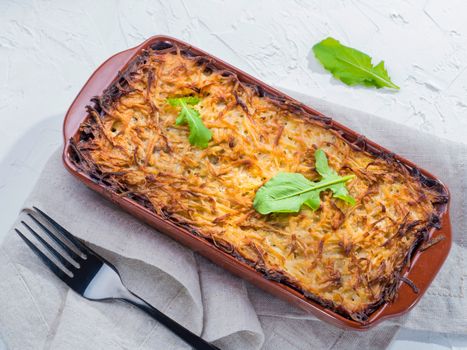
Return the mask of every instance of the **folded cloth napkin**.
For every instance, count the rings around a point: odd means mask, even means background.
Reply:
[[[64,170],[58,150],[52,155],[24,207],[36,206],[49,213],[75,235],[82,239],[117,266],[126,284],[136,293],[180,323],[223,349],[338,349],[383,348],[387,346],[400,327],[441,332],[467,334],[467,301],[464,293],[467,277],[467,241],[464,231],[467,226],[467,165],[467,146],[450,142],[370,115],[289,91],[291,95],[431,171],[447,184],[452,194],[451,217],[453,226],[454,242],[450,256],[434,282],[418,305],[408,315],[387,321],[367,332],[344,331],[329,325],[235,277],[162,234],[135,219],[87,188]],[[165,328],[137,309],[119,302],[92,302],[81,298],[59,281],[33,254],[12,230],[8,234],[0,248],[0,336],[10,349],[185,349],[189,347]],[[27,218],[23,210],[15,226]]]

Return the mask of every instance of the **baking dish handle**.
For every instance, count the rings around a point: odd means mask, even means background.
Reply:
[[[448,215],[443,215],[440,229],[433,232],[430,238],[431,240],[442,237],[441,241],[432,247],[423,252],[418,252],[412,260],[409,273],[404,276],[411,281],[416,281],[415,286],[418,290],[418,294],[411,286],[406,283],[401,282],[402,284],[398,290],[398,295],[395,301],[386,305],[381,311],[373,314],[371,318],[375,317],[382,320],[386,318],[398,316],[413,308],[421,298],[428,288],[445,261],[452,245],[451,226],[450,220]]]
[[[98,78],[95,73],[90,77],[71,105],[65,117],[63,127],[63,132],[65,147],[64,146],[65,151],[68,147],[69,141],[76,133],[80,125],[84,118],[83,114],[87,113],[82,107],[83,105],[87,105],[92,98],[96,95],[96,91],[102,92],[116,78],[115,74],[116,68],[121,66],[126,63],[131,56],[144,45],[144,43],[138,46],[116,54],[104,62],[95,72],[99,72]]]

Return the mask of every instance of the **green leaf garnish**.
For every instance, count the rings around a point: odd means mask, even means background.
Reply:
[[[330,168],[328,164],[327,158],[323,150],[319,149],[315,152],[315,164],[317,172],[322,176],[321,180],[317,182],[313,182],[304,177],[303,174],[280,172],[257,190],[253,204],[255,210],[262,214],[299,212],[303,204],[314,210],[318,209],[321,203],[320,194],[322,191],[329,190],[333,191],[333,196],[353,205],[355,204],[355,200],[349,193],[344,183],[355,177],[355,175],[339,176],[336,171]]]
[[[384,66],[384,61],[382,61],[375,66],[373,66],[371,57],[364,53],[355,49],[343,45],[336,39],[329,37],[313,46],[313,50],[314,54],[324,67],[333,74],[333,76],[348,85],[357,85],[374,86],[378,88],[387,87],[399,90],[399,87],[392,82]]]
[[[181,107],[180,112],[176,120],[176,125],[181,125],[188,124],[190,131],[189,140],[190,144],[195,145],[203,149],[207,147],[209,142],[212,138],[212,134],[210,130],[203,124],[201,117],[198,111],[190,106],[195,105],[200,102],[200,98],[189,96],[188,97],[174,98],[168,98],[167,101],[171,106]]]

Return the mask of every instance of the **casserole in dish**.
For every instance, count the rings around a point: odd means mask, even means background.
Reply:
[[[309,310],[319,311],[318,316],[331,315],[335,323],[362,329],[375,323],[402,293],[401,282],[407,282],[404,292],[410,301],[405,309],[415,302],[437,272],[449,249],[450,236],[420,256],[422,244],[434,239],[434,230],[443,226],[445,236],[449,236],[449,223],[445,214],[449,198],[447,189],[429,174],[314,111],[301,105],[239,71],[188,45],[167,37],[153,37],[133,51],[117,77],[110,82],[108,74],[115,74],[107,62],[96,72],[108,70],[105,82],[90,103],[89,85],[98,81],[93,76],[70,109],[65,122],[65,164],[79,178],[156,227],[170,234],[215,261],[267,288],[274,284],[273,291]],[[355,174],[347,186],[356,203],[352,206],[333,197],[326,191],[321,194],[321,207],[315,211],[305,208],[296,214],[259,214],[253,207],[254,194],[267,181],[281,171],[300,173],[311,179],[317,179],[314,152],[320,148],[326,153],[330,166],[341,175]],[[194,107],[213,136],[206,147],[200,148],[190,143],[188,126],[176,124],[178,109],[169,103],[169,98],[194,97],[200,101]],[[438,258],[427,277],[410,278],[421,256],[438,252]]]

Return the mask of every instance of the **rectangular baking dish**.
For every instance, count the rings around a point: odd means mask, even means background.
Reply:
[[[449,201],[441,206],[439,218],[439,229],[433,228],[429,231],[428,239],[435,239],[441,235],[444,239],[423,253],[417,248],[412,253],[410,267],[406,267],[401,273],[416,285],[419,291],[415,293],[411,287],[400,282],[395,300],[383,304],[364,321],[360,322],[346,318],[305,297],[294,289],[284,284],[267,279],[253,268],[223,251],[208,241],[177,225],[162,218],[135,201],[111,191],[103,185],[97,183],[85,173],[79,170],[70,157],[71,140],[78,137],[77,133],[80,125],[87,118],[86,107],[94,96],[100,95],[111,84],[119,80],[119,72],[124,71],[133,60],[143,50],[150,47],[157,50],[163,50],[175,44],[193,55],[208,57],[215,67],[235,74],[243,82],[256,86],[258,92],[274,98],[295,108],[299,108],[312,117],[325,121],[326,126],[340,132],[342,136],[356,147],[375,154],[391,154],[389,151],[355,132],[312,109],[232,66],[184,42],[165,36],[153,36],[137,47],[118,53],[107,60],[93,73],[71,105],[65,117],[63,129],[64,138],[63,161],[68,171],[92,189],[100,193],[133,215],[228,270],[276,296],[280,297],[326,321],[342,328],[361,330],[369,329],[384,319],[400,315],[410,310],[420,299],[441,267],[449,252],[452,240],[449,216]],[[428,171],[418,168],[408,160],[396,155],[395,158],[411,171],[418,173],[427,183],[436,181],[448,196],[448,189]]]

